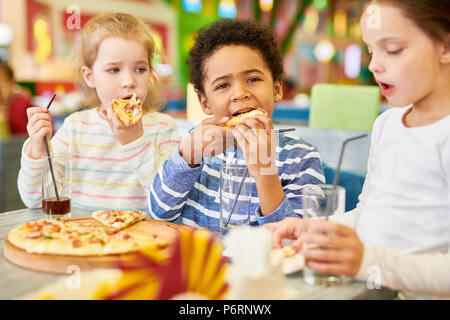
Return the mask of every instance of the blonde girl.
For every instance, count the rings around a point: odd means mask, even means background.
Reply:
[[[98,15],[89,21],[82,30],[81,37],[76,53],[76,68],[81,88],[85,94],[88,109],[76,112],[67,117],[62,126],[51,139],[51,150],[56,153],[67,153],[72,155],[71,178],[72,185],[71,196],[72,206],[90,210],[107,209],[119,209],[146,210],[147,191],[160,164],[171,155],[178,142],[178,132],[175,122],[170,116],[154,111],[153,96],[150,89],[152,76],[152,60],[155,50],[155,45],[148,27],[140,20],[128,14],[120,13]],[[27,131],[30,137],[24,144],[18,181],[19,191],[23,201],[29,207],[37,207],[41,206],[40,170],[44,163],[42,157],[46,154],[43,136],[52,137],[51,115],[45,107],[36,107],[27,109],[28,119]],[[135,94],[143,103],[144,115],[135,125],[127,127],[122,124],[111,108],[111,100],[119,98],[128,98]]]

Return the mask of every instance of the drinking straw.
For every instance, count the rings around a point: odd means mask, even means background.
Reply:
[[[344,151],[346,146],[348,142],[362,138],[367,136],[367,134],[363,134],[358,136],[352,137],[345,140],[342,145],[340,152],[339,160],[335,175],[333,181],[333,185],[332,190],[335,190],[339,179],[342,162]],[[331,212],[331,200],[329,196],[327,201],[326,216],[326,220],[328,220],[328,217]]]
[[[48,161],[49,165],[54,188],[57,201],[61,201],[60,200],[57,188],[54,172],[52,163],[49,148],[47,138],[47,136],[44,136],[44,140],[47,156]],[[47,107],[47,109],[49,109],[56,95],[54,93]]]
[[[235,207],[237,203],[238,198],[241,192],[246,178],[247,178],[248,174],[248,168],[246,167],[244,174],[239,186],[238,192],[234,200],[229,216],[225,225],[225,229],[227,227],[229,223]],[[294,131],[297,129],[293,128],[286,128],[282,129],[277,129],[276,128],[275,133],[281,133]]]

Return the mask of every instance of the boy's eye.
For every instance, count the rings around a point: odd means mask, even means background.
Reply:
[[[229,85],[226,83],[221,83],[223,84],[219,84],[216,88],[217,89],[223,89],[227,87]]]
[[[253,77],[249,79],[248,78],[248,82],[253,82],[260,81],[260,79],[255,77]]]

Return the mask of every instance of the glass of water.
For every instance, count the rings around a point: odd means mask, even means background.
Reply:
[[[303,216],[312,219],[327,219],[336,214],[341,214],[345,213],[345,188],[339,186],[335,186],[327,184],[317,185],[302,189],[300,197],[303,209]],[[305,262],[305,266],[303,271],[304,281],[309,284],[316,285],[333,285],[342,282],[343,278],[340,275],[324,274],[316,272],[307,267]],[[305,244],[302,247],[312,249],[317,245],[311,244]],[[333,221],[337,221],[335,218]]]
[[[251,198],[252,186],[251,177],[245,165],[231,164],[222,164],[220,172],[220,231],[221,235],[225,235],[230,230],[237,226],[248,226],[250,222]]]

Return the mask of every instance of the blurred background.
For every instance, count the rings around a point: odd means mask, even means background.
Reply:
[[[362,1],[342,0],[109,0],[0,0],[0,121],[0,212],[16,209],[23,206],[17,196],[17,174],[20,163],[21,148],[26,135],[26,108],[32,105],[45,106],[54,91],[58,95],[51,109],[56,130],[67,115],[83,107],[83,98],[80,94],[75,83],[72,57],[75,42],[84,24],[95,15],[108,12],[126,12],[139,17],[151,27],[158,50],[153,62],[160,87],[160,103],[164,111],[179,119],[180,126],[186,128],[203,117],[188,85],[188,66],[185,62],[198,29],[220,18],[239,18],[251,20],[271,26],[282,53],[285,72],[283,82],[284,98],[276,106],[273,119],[276,124],[282,126],[290,125],[299,128],[296,133],[318,147],[328,165],[333,166],[340,146],[340,141],[335,139],[336,151],[328,153],[330,137],[346,137],[355,131],[370,131],[374,118],[359,120],[350,119],[347,123],[368,123],[363,127],[349,125],[336,114],[332,116],[329,123],[323,123],[325,118],[319,112],[315,117],[321,121],[313,121],[313,111],[314,99],[322,108],[321,112],[330,115],[330,108],[352,113],[358,105],[337,105],[359,100],[339,88],[376,88],[372,75],[368,70],[369,59],[361,38],[359,22]],[[387,107],[382,101],[378,91],[358,94],[362,97],[360,104],[374,106],[371,111],[363,112],[377,115]],[[362,159],[358,164],[347,169],[365,174],[365,160],[368,141],[356,152]],[[315,100],[313,86],[324,83],[337,85],[338,91],[318,91]],[[335,102],[324,101],[324,96]]]

